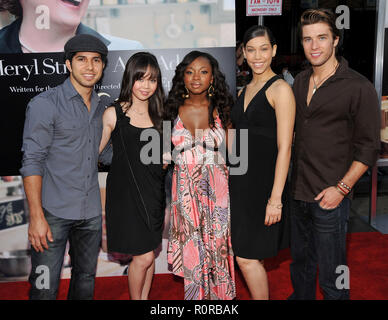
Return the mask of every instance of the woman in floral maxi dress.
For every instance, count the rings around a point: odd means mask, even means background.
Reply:
[[[229,108],[233,101],[226,84],[223,74],[219,71],[217,61],[207,53],[193,51],[187,55],[177,67],[171,91],[167,102],[168,118],[173,120],[172,139],[174,150],[172,154],[175,164],[173,174],[169,243],[168,248],[168,262],[174,274],[184,277],[185,300],[229,300],[235,298],[235,285],[234,266],[230,235],[230,218],[228,180],[228,171],[225,161],[225,151],[226,129],[229,123]]]

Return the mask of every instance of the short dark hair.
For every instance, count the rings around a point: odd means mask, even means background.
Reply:
[[[328,9],[324,9],[320,8],[321,9],[309,9],[303,12],[299,24],[299,28],[300,38],[303,39],[303,34],[302,32],[303,26],[319,23],[324,23],[328,25],[332,33],[333,39],[337,38],[337,37],[341,38],[341,34],[340,30],[336,26],[336,21],[337,17],[332,11]]]
[[[76,52],[71,52],[67,54],[66,53],[64,60],[69,60],[69,61],[71,65],[72,61],[73,57],[78,53]],[[106,64],[107,60],[107,56],[100,53],[101,59],[104,64]]]
[[[13,15],[17,17],[21,17],[23,15],[23,11],[19,0],[2,0],[0,3],[0,12],[3,11],[7,11],[11,13]]]
[[[273,34],[270,29],[265,26],[261,25],[255,25],[251,27],[244,33],[243,42],[245,48],[247,44],[251,39],[258,37],[267,36],[270,42],[272,47],[276,44],[276,40]]]

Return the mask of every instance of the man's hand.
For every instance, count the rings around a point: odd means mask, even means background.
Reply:
[[[38,252],[42,252],[46,249],[48,249],[48,246],[46,238],[51,242],[53,242],[53,237],[49,225],[44,217],[32,218],[31,216],[28,232],[28,238],[31,243],[34,249]]]
[[[315,197],[315,200],[322,200],[319,202],[319,206],[323,209],[327,210],[334,209],[340,204],[344,197],[336,188],[332,186],[325,189]]]

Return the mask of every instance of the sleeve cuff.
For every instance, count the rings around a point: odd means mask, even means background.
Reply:
[[[38,175],[39,176],[43,176],[43,169],[39,167],[33,166],[25,166],[20,169],[20,173],[23,178],[30,176]]]
[[[380,150],[378,149],[364,149],[356,152],[354,158],[355,161],[358,161],[370,167],[373,167],[376,163],[378,159]]]

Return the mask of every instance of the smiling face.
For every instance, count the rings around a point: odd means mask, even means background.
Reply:
[[[139,79],[135,81],[133,86],[132,89],[132,100],[133,102],[140,101],[145,101],[149,99],[155,92],[157,88],[158,83],[156,77],[152,77],[152,74],[149,66],[148,65],[146,73]]]
[[[99,53],[91,52],[77,52],[72,59],[72,61],[66,60],[66,65],[70,73],[70,79],[76,89],[79,88],[93,88],[96,83],[100,80],[104,69],[104,64]]]
[[[260,36],[253,38],[247,42],[244,48],[244,55],[246,59],[248,64],[252,70],[256,74],[262,74],[267,71],[270,70],[272,59],[276,54],[277,45],[272,46],[269,39],[267,35],[263,35],[265,36]]]
[[[302,31],[302,42],[304,50],[305,55],[307,59],[313,66],[317,67],[322,66],[329,61],[335,58],[335,49],[338,45],[339,39],[338,37],[334,38],[332,33],[328,24],[324,23],[317,23],[303,26]]]
[[[35,11],[38,6],[42,5],[46,6],[49,10],[50,18],[50,23],[60,25],[71,27],[75,27],[79,25],[82,19],[86,13],[90,0],[21,0],[20,2],[23,9],[23,15],[30,13],[36,16]]]
[[[197,95],[199,94],[206,93],[210,85],[213,81],[212,67],[208,59],[200,56],[187,66],[184,72],[184,84],[191,94]]]

